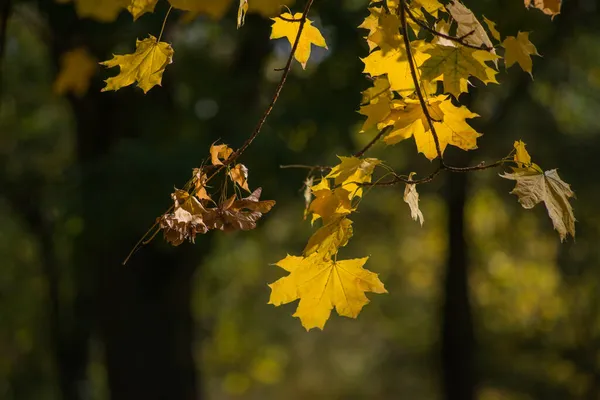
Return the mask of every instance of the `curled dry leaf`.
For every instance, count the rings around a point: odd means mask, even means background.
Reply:
[[[203,215],[206,211],[198,199],[189,195],[186,191],[181,190],[177,190],[171,195],[174,201],[175,211],[172,213],[165,214],[158,220],[160,229],[162,229],[165,240],[175,246],[180,245],[186,239],[193,243],[197,234],[204,234],[209,230],[203,219]]]
[[[262,217],[262,215],[270,211],[275,204],[274,200],[259,201],[262,189],[258,188],[252,194],[245,198],[239,200],[235,200],[235,195],[225,201],[215,208],[209,208],[204,215],[204,221],[209,229],[217,229],[225,231],[244,230],[250,230],[256,228],[256,221]]]
[[[195,168],[193,172],[194,176],[195,194],[196,197],[201,200],[212,200],[208,194],[206,190],[206,183],[208,178],[206,174],[199,168]]]
[[[575,219],[569,199],[575,196],[569,185],[562,180],[559,176],[556,169],[546,171],[542,173],[533,169],[527,169],[525,170],[517,170],[513,173],[506,173],[500,176],[506,179],[515,180],[517,184],[511,193],[517,195],[519,203],[526,209],[530,209],[540,202],[544,202],[555,229],[558,231],[561,241],[565,240],[567,235],[575,236]]]
[[[247,181],[248,177],[248,169],[242,164],[238,164],[229,171],[229,175],[232,181],[239,185],[240,187],[249,192],[250,192]]]
[[[423,215],[419,207],[419,195],[416,188],[416,184],[406,184],[404,195],[404,201],[409,205],[412,219],[415,221],[419,220],[422,227],[424,220]],[[409,174],[411,180],[414,174],[414,173]]]
[[[223,165],[223,162],[220,160],[226,161],[233,152],[233,150],[223,143],[222,145],[212,145],[210,149],[211,159],[212,164],[215,166]]]

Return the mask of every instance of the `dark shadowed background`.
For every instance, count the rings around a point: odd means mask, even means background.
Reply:
[[[472,123],[483,134],[477,151],[466,153],[451,147],[446,154],[457,165],[493,160],[508,154],[514,140],[524,139],[535,161],[546,169],[557,168],[576,193],[577,239],[561,244],[542,205],[526,212],[509,193],[513,183],[498,178],[498,169],[466,175],[444,175],[420,189],[425,222],[423,228],[411,220],[401,186],[374,189],[365,196],[354,224],[355,236],[343,253],[348,257],[371,255],[367,268],[379,274],[390,294],[373,296],[356,321],[332,315],[324,330],[306,332],[292,314],[296,305],[268,306],[269,284],[285,273],[269,264],[301,250],[312,229],[303,216],[302,182],[306,171],[279,169],[280,164],[334,164],[337,155],[349,155],[372,138],[358,133],[363,118],[356,112],[368,82],[361,73],[368,50],[358,26],[367,14],[366,0],[316,1],[310,16],[325,35],[330,51],[316,49],[305,72],[296,64],[266,127],[241,160],[250,170],[250,187],[263,186],[263,197],[278,203],[253,232],[213,232],[173,249],[158,237],[124,266],[120,264],[139,237],[169,205],[173,186],[181,187],[208,154],[209,145],[218,139],[236,148],[247,138],[271,96],[290,47],[282,41],[268,41],[271,20],[250,14],[243,29],[235,30],[235,7],[219,22],[202,17],[184,24],[178,11],[169,19],[164,37],[175,49],[174,63],[167,68],[161,85],[144,94],[133,86],[101,94],[102,81],[117,72],[99,67],[85,96],[56,95],[52,89],[64,51],[85,45],[99,61],[133,50],[134,40],[159,31],[168,3],[160,1],[156,11],[133,23],[126,11],[108,25],[77,17],[72,4],[58,4],[48,0],[2,0],[1,13],[9,16],[1,63],[0,124],[0,400],[357,399],[450,399],[455,400],[600,399],[600,167],[600,5],[594,0],[565,0],[562,14],[552,19],[536,10],[526,11],[521,0],[464,1],[475,13],[495,20],[504,36],[527,30],[543,58],[534,57],[534,81],[516,66],[498,76],[501,84],[475,88],[461,99],[482,116]],[[427,171],[430,165],[410,140],[391,147],[377,146],[370,152],[402,171]],[[291,8],[300,12],[303,0]]]

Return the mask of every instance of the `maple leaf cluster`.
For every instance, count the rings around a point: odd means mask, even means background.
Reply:
[[[337,256],[353,235],[353,221],[349,218],[362,199],[365,187],[378,185],[372,179],[378,167],[394,178],[384,184],[404,183],[404,201],[408,204],[412,219],[423,224],[424,216],[420,209],[417,185],[431,181],[440,171],[463,172],[485,169],[489,166],[457,167],[446,164],[443,154],[449,145],[466,151],[476,149],[480,134],[467,121],[479,116],[460,103],[460,97],[474,84],[500,84],[496,78],[502,62],[507,69],[516,64],[533,77],[532,56],[540,56],[526,31],[503,37],[495,23],[484,16],[477,16],[459,0],[370,0],[368,14],[358,28],[368,30],[365,38],[369,53],[363,58],[364,72],[371,84],[364,92],[359,112],[366,117],[360,132],[380,131],[369,145],[352,157],[340,157],[339,165],[318,169],[327,172],[324,176],[309,175],[305,183],[305,219],[318,226],[299,256],[289,255],[274,264],[289,273],[272,284],[269,304],[277,306],[299,300],[295,315],[306,329],[323,329],[334,307],[339,315],[355,319],[369,300],[365,293],[387,293],[377,274],[364,268],[369,257],[343,260]],[[295,0],[160,0],[170,3],[160,34],[136,41],[135,51],[101,62],[104,67],[120,67],[120,72],[107,80],[102,91],[117,90],[135,83],[145,93],[161,83],[166,68],[173,62],[174,50],[170,44],[161,40],[164,26],[172,8],[184,11],[183,21],[188,21],[202,14],[214,19],[221,19],[234,4],[238,4],[237,27],[242,27],[247,13],[256,12],[272,19],[270,39],[286,39],[290,47],[290,54],[272,101],[252,135],[236,153],[225,144],[210,146],[210,164],[194,169],[192,178],[184,187],[172,193],[173,206],[156,221],[167,242],[177,246],[211,230],[234,231],[255,229],[258,220],[272,209],[276,201],[260,199],[262,188],[251,191],[248,181],[248,167],[235,162],[258,134],[278,98],[294,60],[306,69],[313,46],[327,48],[326,39],[308,16],[313,1],[308,1],[302,14],[286,8]],[[545,171],[532,162],[523,142],[516,141],[510,154],[489,167],[513,164],[512,171],[499,176],[517,182],[513,192],[526,210],[543,202],[561,241],[575,234],[575,219],[570,201],[574,194],[569,185],[560,178],[556,169]],[[415,181],[415,172],[402,176],[376,158],[366,158],[362,156],[379,138],[387,145],[394,145],[413,137],[417,150],[430,160],[439,159],[438,169],[427,177]],[[61,61],[62,68],[55,83],[55,91],[60,94],[71,93],[81,97],[87,90],[97,62],[83,47],[65,52]],[[113,21],[121,11],[128,10],[134,20],[154,10],[158,0],[55,0],[62,3],[73,2],[79,15],[106,22]],[[561,0],[524,0],[524,7],[538,9],[553,18],[560,13]],[[216,191],[209,185],[221,172],[224,179]]]
[[[233,153],[232,149],[225,145],[212,145],[211,150],[211,161],[212,165],[195,169],[188,190],[176,190],[171,196],[174,202],[172,210],[162,215],[158,220],[158,226],[163,232],[165,240],[176,247],[186,240],[194,243],[197,234],[204,234],[211,230],[233,231],[254,229],[258,220],[265,214],[269,212],[276,203],[272,200],[259,200],[263,188],[258,188],[245,197],[240,196],[240,189],[250,192],[248,184],[248,169],[242,164],[237,164],[231,168],[225,164]],[[220,167],[227,172],[223,188],[220,193],[221,201],[214,201],[207,191],[207,186],[209,179],[207,173],[215,167]],[[235,193],[227,198],[226,193],[228,181],[232,184]]]
[[[371,2],[370,13],[359,27],[370,31],[365,38],[371,52],[362,60],[365,65],[364,72],[372,79],[372,86],[363,92],[363,101],[359,112],[367,117],[362,128],[363,133],[374,127],[380,130],[392,126],[384,138],[385,143],[392,145],[414,136],[418,151],[431,160],[442,156],[447,146],[451,145],[466,150],[477,149],[477,138],[481,135],[468,124],[466,120],[479,116],[463,106],[455,105],[461,94],[467,92],[474,81],[497,84],[498,62],[502,57],[497,54],[494,42],[499,43],[502,38],[491,20],[483,18],[487,31],[474,13],[458,1],[454,0],[445,5],[436,0],[415,0],[411,2],[388,2],[387,8],[380,2]],[[528,40],[528,33],[519,32],[517,37],[508,36],[499,46],[504,48],[505,66],[509,67],[516,62],[526,71],[530,73],[532,68],[531,55],[538,55],[534,45]],[[401,12],[409,16],[406,26],[402,27]],[[427,29],[429,19],[436,19],[435,27]],[[427,114],[420,102],[419,94],[426,104]],[[418,39],[406,41],[405,34]],[[456,32],[455,36],[448,36],[449,31]],[[415,83],[414,75],[420,77]],[[416,70],[413,74],[411,62]],[[437,135],[437,142],[433,130]]]

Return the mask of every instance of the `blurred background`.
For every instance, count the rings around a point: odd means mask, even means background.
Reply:
[[[302,183],[307,171],[278,168],[282,164],[334,165],[337,155],[347,155],[365,145],[373,136],[358,133],[363,119],[357,112],[363,90],[369,86],[360,59],[368,54],[363,31],[356,28],[368,14],[365,0],[316,1],[310,16],[325,35],[330,50],[315,49],[305,72],[297,63],[264,130],[240,160],[250,169],[250,187],[263,187],[263,198],[277,200],[277,205],[252,232],[213,232],[173,249],[159,237],[136,254],[126,266],[120,264],[140,236],[169,205],[172,188],[183,185],[217,139],[237,148],[248,137],[271,96],[290,48],[285,41],[269,41],[270,19],[250,13],[242,30],[235,30],[236,3],[219,15],[188,18],[174,10],[162,37],[175,48],[174,62],[164,73],[163,84],[144,94],[136,87],[101,94],[104,79],[117,74],[94,63],[133,51],[135,39],[158,34],[169,3],[160,0],[154,12],[134,21],[125,10],[109,23],[95,17],[79,18],[72,3],[61,4],[48,0],[2,0],[0,10],[5,31],[1,61],[0,124],[0,400],[199,399],[455,399],[459,400],[600,399],[600,190],[598,160],[600,142],[600,5],[594,0],[565,0],[562,13],[552,20],[537,10],[525,10],[522,0],[466,1],[475,13],[496,21],[503,36],[526,30],[544,58],[534,57],[534,81],[516,66],[498,76],[501,84],[474,88],[460,99],[482,116],[472,123],[483,134],[477,151],[466,153],[451,147],[445,152],[452,163],[465,165],[498,159],[510,152],[514,140],[524,139],[534,160],[545,169],[556,168],[576,192],[577,239],[561,244],[542,205],[526,212],[509,192],[514,183],[498,178],[498,169],[465,175],[444,175],[419,189],[425,225],[411,221],[402,186],[374,189],[366,195],[354,222],[355,236],[342,253],[345,258],[371,255],[366,267],[379,274],[390,294],[373,296],[356,321],[333,314],[323,331],[305,331],[293,314],[297,303],[276,308],[268,304],[269,284],[286,273],[271,264],[288,254],[299,254],[312,230],[303,217]],[[369,155],[383,159],[400,171],[426,173],[432,167],[409,140],[393,147],[375,146]],[[68,92],[57,79],[66,51],[82,48],[92,57],[89,85]],[[298,13],[305,2],[283,1]]]

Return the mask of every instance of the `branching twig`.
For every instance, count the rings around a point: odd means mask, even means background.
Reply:
[[[299,22],[298,32],[291,48],[291,52],[283,69],[283,73],[272,98],[271,101],[263,113],[252,133],[239,149],[232,154],[228,159],[224,161],[222,166],[219,166],[216,170],[207,180],[208,181],[225,168],[236,161],[251,144],[259,134],[278,99],[290,72],[295,54],[297,50],[307,17],[314,0],[307,0],[306,4]],[[148,230],[136,244],[130,252],[126,259],[123,261],[123,265],[126,264],[133,254],[143,245],[147,243],[146,238],[154,236],[158,232],[154,232],[159,222],[155,222],[152,227]],[[166,212],[169,212],[174,208],[171,206]]]

